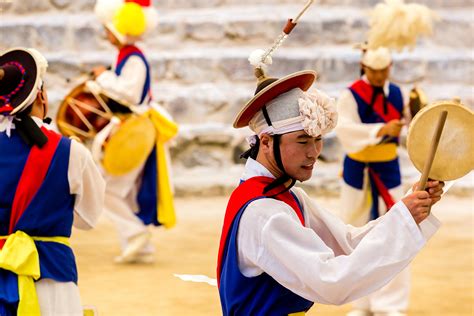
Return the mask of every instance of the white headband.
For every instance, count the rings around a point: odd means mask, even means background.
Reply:
[[[335,105],[335,100],[321,91],[317,90],[310,92],[305,92],[299,88],[295,88],[277,97],[266,104],[266,109],[270,120],[272,124],[270,127],[267,123],[263,111],[259,111],[249,122],[249,127],[258,135],[267,134],[271,135],[282,134],[303,130],[309,135],[313,137],[326,134],[336,126],[337,120],[337,113]]]

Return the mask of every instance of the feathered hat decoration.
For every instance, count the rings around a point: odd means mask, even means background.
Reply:
[[[107,29],[109,29],[120,42],[125,43],[131,40],[135,40],[156,27],[158,19],[156,10],[154,8],[151,0],[97,0],[94,10],[97,16]]]
[[[284,42],[288,37],[292,31],[296,26],[299,20],[312,4],[315,0],[309,0],[306,4],[302,10],[295,19],[288,19],[286,24],[281,33],[270,48],[266,50],[258,49],[252,52],[248,59],[250,63],[255,69],[255,75],[260,83],[267,80],[266,73],[268,66],[272,64],[272,56],[276,51]]]
[[[407,4],[402,0],[385,0],[384,2],[377,4],[369,14],[370,17],[369,22],[370,29],[368,33],[368,49],[376,49],[380,47],[385,47],[400,51],[406,47],[412,48],[416,45],[416,41],[419,36],[428,36],[432,34],[433,30],[433,22],[438,19],[437,14],[426,6],[414,3]]]

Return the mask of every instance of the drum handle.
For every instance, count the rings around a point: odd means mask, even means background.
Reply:
[[[431,144],[430,151],[419,182],[418,189],[420,191],[426,190],[426,185],[432,165],[435,157],[436,151],[438,147],[441,136],[447,118],[448,112],[443,110],[440,115]]]

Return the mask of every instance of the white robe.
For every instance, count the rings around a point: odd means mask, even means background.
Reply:
[[[146,79],[146,66],[141,58],[137,56],[130,56],[125,63],[121,71],[120,76],[116,75],[115,71],[105,71],[96,78],[96,82],[106,91],[113,96],[126,101],[134,105],[139,105]],[[144,102],[148,102],[146,97]]]
[[[344,304],[380,289],[405,268],[437,230],[440,224],[436,217],[432,214],[418,226],[402,202],[397,203],[388,214],[359,228],[344,224],[338,217],[318,206],[301,188],[291,189],[297,196],[303,208],[305,223],[304,228],[292,208],[283,202],[273,199],[260,199],[250,203],[241,218],[237,237],[239,269],[247,277],[253,277],[265,272],[286,288],[308,300],[324,304]],[[255,160],[248,159],[243,180],[256,176],[264,176],[273,177],[270,172]]]
[[[339,118],[335,131],[346,153],[351,153],[361,151],[367,146],[379,144],[383,137],[377,137],[377,133],[386,123],[380,123],[366,124],[362,123],[358,111],[358,105],[352,93],[349,89],[345,89],[341,94],[337,103]],[[354,307],[358,309],[387,312],[392,311],[405,311],[408,307],[409,302],[410,274],[409,268],[407,268],[389,284],[379,291],[370,296],[354,302]],[[368,197],[370,194],[368,170],[364,171],[363,189],[359,190],[341,181],[340,216],[344,222],[357,226],[361,226],[368,222],[370,218],[371,203]],[[400,200],[404,194],[402,187],[400,186],[389,189],[389,192],[395,201]],[[379,214],[382,215],[386,212],[384,200],[379,197]],[[389,82],[387,81],[384,86],[385,95],[389,95]],[[401,135],[406,134],[407,130],[405,126],[402,130]],[[362,80],[368,82],[366,76],[362,76]],[[407,121],[407,114],[405,110],[404,117]]]
[[[138,211],[137,196],[141,182],[143,169],[146,161],[128,174],[121,176],[114,176],[109,174],[102,168],[100,168],[106,182],[105,211],[108,217],[112,219],[115,224],[120,239],[122,251],[126,249],[129,242],[133,237],[142,234],[148,234],[148,227],[135,215]],[[106,71],[96,78],[96,82],[110,95],[115,96],[128,102],[133,105],[139,105],[138,109],[143,111],[149,108],[149,99],[147,96],[142,105],[140,102],[146,78],[146,65],[140,57],[136,56],[130,56],[125,63],[119,76],[113,71]],[[154,252],[154,248],[151,242],[148,241],[139,254],[149,254]],[[99,133],[96,138],[100,137]]]

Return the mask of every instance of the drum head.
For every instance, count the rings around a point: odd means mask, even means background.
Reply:
[[[150,119],[145,115],[131,117],[121,124],[117,132],[111,136],[104,149],[103,164],[104,169],[111,175],[120,176],[128,173],[143,164],[155,146],[156,140],[156,133],[155,128]]]
[[[440,140],[429,176],[430,179],[445,181],[458,179],[470,172],[474,167],[474,113],[466,107],[458,103],[451,101],[441,101],[428,106],[419,111],[409,126],[407,142],[408,153],[411,160],[417,169],[422,172],[430,151],[431,144],[440,115],[442,111],[448,111],[448,115]]]
[[[66,136],[74,136],[78,137],[82,140],[90,139],[94,137],[98,131],[99,131],[108,124],[112,115],[110,110],[106,109],[94,95],[86,89],[85,83],[82,83],[77,86],[64,98],[59,107],[56,118],[56,122],[60,133]]]

